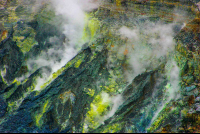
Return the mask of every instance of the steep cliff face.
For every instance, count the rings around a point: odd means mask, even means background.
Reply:
[[[198,128],[200,107],[199,104],[200,73],[199,46],[199,18],[198,1],[171,0],[147,0],[143,1],[137,0],[121,0],[101,1],[97,7],[97,1],[89,2],[89,5],[95,7],[89,10],[85,4],[87,0],[83,3],[77,0],[75,1],[41,1],[33,0],[29,1],[19,0],[5,0],[0,2],[0,78],[0,132],[199,132]],[[65,9],[66,5],[71,12],[69,14]],[[78,18],[85,18],[81,20],[85,22],[80,22]],[[73,11],[68,5],[74,6]]]

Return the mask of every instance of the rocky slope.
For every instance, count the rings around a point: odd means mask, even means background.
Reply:
[[[70,27],[74,27],[74,23],[70,23],[70,14],[66,13],[60,9],[55,9],[51,1],[46,0],[42,1],[33,0],[29,1],[17,0],[4,0],[0,2],[0,74],[0,132],[104,132],[199,132],[200,97],[199,94],[200,84],[199,29],[200,21],[199,16],[198,1],[172,0],[148,0],[144,1],[138,0],[121,0],[101,1],[99,6],[89,11],[85,11],[84,30],[76,32],[70,31]],[[59,15],[57,11],[67,14],[66,16]],[[71,33],[66,35],[66,26]],[[81,27],[82,21],[76,24]],[[76,33],[79,38],[73,38]],[[80,15],[77,9],[77,16]],[[80,27],[75,27],[76,31]],[[74,43],[74,39],[78,40]]]

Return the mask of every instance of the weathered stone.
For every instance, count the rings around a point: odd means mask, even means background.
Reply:
[[[7,110],[7,104],[1,97],[0,100],[0,118],[1,118],[6,114]]]
[[[200,103],[195,103],[194,106],[196,110],[199,106],[200,108]]]
[[[196,110],[197,113],[200,113],[200,108],[199,106]]]
[[[2,109],[4,110],[0,110],[0,118],[4,116],[6,112],[6,110]]]
[[[3,80],[2,76],[0,74],[0,93],[2,93],[4,89],[5,89],[7,85],[6,84]]]
[[[191,108],[188,112],[190,114],[197,112],[195,110]]]
[[[194,100],[198,103],[200,102],[200,97],[198,97]]]
[[[6,102],[2,99],[0,99],[0,110],[4,110],[8,107],[7,106]]]
[[[6,55],[4,56],[2,60],[0,60],[0,68],[3,68],[1,67],[6,66],[6,73],[4,77],[4,78],[8,83],[12,82],[15,78],[16,76],[16,72],[18,71],[22,64],[23,58],[23,54],[20,50],[18,46],[17,46],[15,42],[12,41],[13,29],[12,29],[10,34],[6,39],[1,42],[0,43],[0,49],[6,49],[8,50]]]
[[[189,92],[184,92],[183,95],[189,96],[194,95],[196,98],[199,94],[199,91],[196,87],[195,89]]]
[[[181,78],[183,78],[183,82],[184,81],[189,85],[193,83],[194,81],[194,77],[192,76],[185,76]]]
[[[196,87],[197,86],[193,85],[189,87],[186,87],[186,92],[189,92],[195,89]]]
[[[23,13],[24,7],[21,5],[19,5],[15,10],[16,14],[19,15]]]
[[[10,98],[7,98],[7,102],[12,102],[16,101],[22,97],[25,97],[25,93],[26,94],[30,92],[35,89],[34,85],[36,85],[37,80],[40,76],[41,78],[43,73],[48,76],[50,74],[51,70],[51,68],[47,67],[43,66],[45,67],[42,67],[37,70],[29,76],[27,81],[23,84],[19,85],[15,91],[8,97]]]

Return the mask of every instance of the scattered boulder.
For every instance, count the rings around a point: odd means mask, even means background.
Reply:
[[[183,80],[184,81],[189,85],[193,83],[194,81],[194,76],[186,76],[182,77]]]
[[[197,97],[195,100],[196,103],[199,103],[200,101],[200,97]]]
[[[13,42],[12,38],[13,36],[13,31],[14,33],[13,28],[10,32],[9,36],[4,40],[0,42],[0,49],[5,50],[2,53],[4,54],[3,59],[2,57],[0,61],[1,65],[0,63],[0,68],[4,68],[2,67],[6,66],[6,73],[4,77],[4,78],[8,83],[12,82],[15,78],[16,77],[16,73],[17,73],[22,64],[23,58],[23,54],[20,49],[16,44],[16,42]]]
[[[189,92],[195,89],[197,87],[195,85],[191,85],[193,86],[186,87],[186,92]]]

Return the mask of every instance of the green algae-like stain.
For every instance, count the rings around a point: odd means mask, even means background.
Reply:
[[[109,125],[108,124],[107,128],[106,128],[101,132],[104,133],[115,133],[121,130],[123,125],[123,123],[117,123]]]
[[[34,30],[35,29],[29,28],[28,28],[23,31],[21,31],[18,33],[15,34],[23,34],[21,35],[25,34],[22,32],[29,32],[30,34],[27,38],[24,36],[15,36],[13,37],[13,41],[15,41],[17,45],[21,50],[23,53],[27,53],[33,46],[38,44],[39,43],[35,40],[35,36],[36,34]]]
[[[3,83],[7,85],[7,83],[1,74],[1,69],[0,71],[0,76],[2,80]],[[6,67],[3,71],[4,75],[6,72]]]
[[[82,60],[80,59],[75,63],[75,67],[78,68],[82,62]]]
[[[85,124],[87,124],[89,129],[93,129],[97,128],[100,124],[100,122],[99,122],[108,111],[108,107],[109,107],[111,102],[110,101],[108,97],[109,97],[107,93],[107,96],[106,94],[102,94],[102,92],[96,96],[93,101],[90,105],[90,109],[87,113],[86,115]],[[87,131],[85,130],[84,130],[85,132]]]
[[[95,90],[93,89],[88,89],[87,94],[91,96],[92,98],[94,96],[95,92]]]
[[[85,17],[85,24],[82,36],[82,40],[84,41],[88,41],[89,39],[90,43],[94,38],[100,28],[101,23],[100,22],[97,18],[96,19],[92,13],[90,14],[86,14]]]
[[[12,83],[12,84],[15,83],[19,86],[21,83],[15,79],[14,80]]]
[[[41,111],[36,112],[34,117],[35,119],[35,123],[37,127],[41,128],[41,127],[43,124],[43,120],[42,119],[43,115],[47,112],[50,106],[50,104],[49,100],[46,100],[40,110]]]

